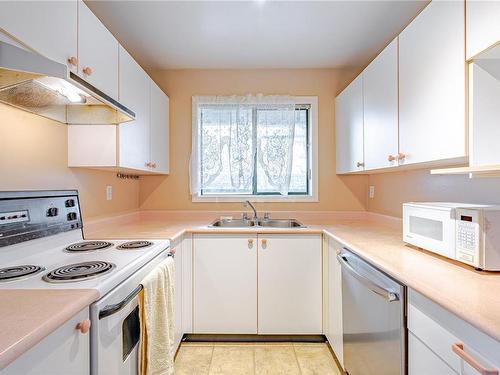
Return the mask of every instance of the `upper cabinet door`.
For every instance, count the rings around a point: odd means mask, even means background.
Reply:
[[[119,88],[120,86],[119,98],[120,102],[134,111],[136,115],[136,119],[119,125],[119,167],[141,170],[150,170],[150,78],[139,65],[128,53],[124,48],[120,46],[119,61],[120,61],[119,78]]]
[[[169,174],[169,97],[150,79],[150,93],[151,101],[150,105],[151,109],[150,113],[151,143],[151,156],[152,168],[154,172],[158,173]]]
[[[398,49],[396,37],[382,52],[363,72],[364,123],[364,152],[365,170],[397,166],[398,141]]]
[[[114,37],[82,1],[78,1],[78,75],[102,91],[107,95],[114,99],[118,99],[118,63],[119,45],[117,41]]]
[[[467,59],[469,59],[488,48],[496,44],[500,41],[500,1],[466,1],[467,29]]]
[[[466,156],[465,95],[465,84],[466,86],[464,5],[463,1],[432,1],[399,36],[399,78],[400,82],[399,127],[400,152],[407,157],[399,159],[400,164],[409,164],[454,158]]]
[[[77,66],[69,64],[68,59],[74,58],[73,63],[77,57],[77,0],[68,1],[0,1],[0,28],[8,34],[35,51],[53,60],[67,65],[76,72]]]
[[[336,97],[336,104],[335,108],[336,118],[336,169],[337,173],[343,173],[364,170],[363,135],[363,88],[362,75],[359,75],[346,89]]]

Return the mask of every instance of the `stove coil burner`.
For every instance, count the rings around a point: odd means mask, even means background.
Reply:
[[[0,269],[0,282],[5,281],[9,281],[18,279],[38,273],[46,269],[43,267],[32,265],[21,265],[19,266],[13,266]]]
[[[87,242],[82,242],[73,244],[69,246],[64,249],[68,252],[87,252],[105,249],[110,247],[114,245],[113,244],[109,242],[103,241],[85,241]]]
[[[153,245],[153,243],[149,241],[130,241],[117,246],[117,249],[124,250],[131,250],[143,248]]]
[[[112,263],[101,261],[90,261],[88,262],[84,262],[72,264],[60,267],[50,272],[43,276],[43,280],[52,283],[61,283],[87,280],[104,275],[112,271],[116,266]]]

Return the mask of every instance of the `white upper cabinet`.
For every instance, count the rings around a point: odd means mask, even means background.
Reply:
[[[119,101],[126,106],[134,111],[136,115],[136,120],[119,124],[119,163],[120,167],[142,170],[143,169],[149,169],[150,159],[150,78],[133,58],[129,54],[124,48],[120,46],[119,51]]]
[[[23,44],[35,51],[55,61],[68,65],[70,69],[76,72],[78,66],[72,65],[67,61],[73,57],[72,63],[77,59],[77,9],[78,5],[76,0],[67,1],[0,1],[0,28]]]
[[[321,236],[317,234],[305,235],[259,234],[258,239],[258,334],[322,334],[322,269]]]
[[[363,79],[361,74],[345,89],[336,98],[335,110],[336,116],[336,169],[337,173],[344,173],[364,170],[363,133]]]
[[[78,1],[78,75],[113,99],[118,100],[118,65],[119,45],[116,39],[82,1]]]
[[[500,41],[500,1],[466,1],[466,12],[467,18],[466,22],[467,28],[467,59],[470,59],[486,49],[496,44]]]
[[[150,123],[151,145],[151,155],[150,157],[151,167],[156,173],[169,174],[169,97],[158,87],[154,81],[150,80]]]
[[[407,157],[399,160],[400,164],[410,164],[456,158],[466,156],[465,95],[466,86],[464,5],[463,1],[432,1],[399,36],[399,132],[400,152]]]
[[[396,37],[372,62],[363,72],[364,125],[364,154],[365,170],[397,166],[398,143],[398,42]]]

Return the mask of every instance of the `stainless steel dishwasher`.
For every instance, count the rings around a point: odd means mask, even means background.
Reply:
[[[405,315],[406,293],[406,288],[348,250],[344,249],[336,256],[342,267],[342,291],[344,364],[348,375],[403,375],[407,374],[406,357],[406,319]]]

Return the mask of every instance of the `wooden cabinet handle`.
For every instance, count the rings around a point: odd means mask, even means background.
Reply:
[[[488,369],[483,366],[474,358],[468,353],[464,351],[464,343],[453,343],[452,348],[453,352],[459,356],[463,360],[476,370],[479,374],[484,375],[499,375],[498,369],[492,369],[494,368]]]
[[[267,247],[267,239],[262,239],[261,246],[262,244],[262,249],[266,249]]]
[[[68,64],[69,64],[73,66],[76,66],[78,62],[78,59],[76,57],[72,56],[67,60]]]
[[[248,248],[251,249],[253,248],[253,244],[254,240],[252,239],[248,239]]]
[[[399,152],[397,157],[399,161],[400,160],[404,160],[406,158],[406,154]]]
[[[91,325],[91,321],[89,319],[85,319],[77,324],[76,329],[78,329],[82,334],[86,334],[89,330]]]
[[[90,76],[92,73],[92,68],[88,67],[84,67],[82,70],[85,75]]]
[[[388,161],[391,162],[397,160],[397,157],[393,155],[389,155],[388,157]]]

